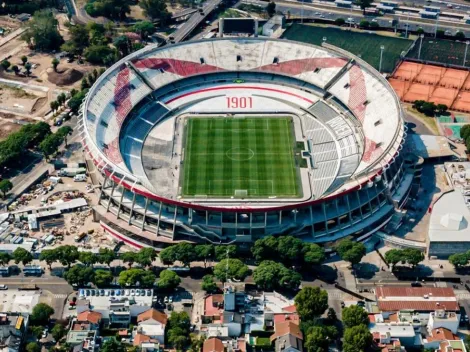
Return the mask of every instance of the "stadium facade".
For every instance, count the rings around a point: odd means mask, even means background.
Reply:
[[[136,247],[147,246],[160,247],[179,241],[222,243],[248,243],[267,235],[290,234],[311,242],[329,244],[347,236],[362,240],[385,225],[407,200],[413,180],[418,172],[413,159],[401,153],[406,134],[400,102],[390,85],[380,74],[361,59],[339,49],[325,44],[321,47],[283,40],[252,38],[226,38],[211,40],[186,42],[161,48],[147,47],[123,59],[106,71],[89,91],[82,107],[82,139],[92,180],[100,191],[99,202],[93,213],[108,233]],[[208,147],[194,146],[200,153],[189,156],[187,122],[201,117],[220,119],[239,127],[237,119],[269,118],[288,117],[292,136],[293,171],[298,187],[297,194],[278,194],[274,191],[278,177],[273,168],[277,160],[271,158],[260,177],[253,157],[260,153],[254,140],[240,140],[236,151],[226,149],[226,138],[236,138],[233,134],[220,136],[220,143],[207,143]],[[251,165],[248,174],[228,173],[226,164],[211,163],[212,158],[230,158],[237,167]],[[199,171],[192,171],[186,159],[200,157]],[[196,192],[185,192],[190,177],[195,177]],[[217,194],[218,185],[228,186],[229,193]],[[274,148],[278,142],[277,138],[269,137]],[[197,189],[206,189],[205,194],[198,194]],[[264,187],[268,193],[257,193]]]

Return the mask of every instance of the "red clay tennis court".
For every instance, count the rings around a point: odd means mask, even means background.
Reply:
[[[437,66],[404,61],[400,65],[395,72],[388,80],[402,101],[413,103],[416,100],[424,100],[433,102],[437,104],[446,104],[450,109],[465,112],[470,112],[470,73],[466,70],[462,70]]]

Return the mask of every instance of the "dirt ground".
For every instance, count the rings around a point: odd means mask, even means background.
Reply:
[[[1,141],[7,138],[10,134],[15,132],[21,129],[22,125],[14,123],[7,121],[0,120],[0,141]]]

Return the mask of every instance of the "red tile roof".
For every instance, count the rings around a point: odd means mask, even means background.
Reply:
[[[82,322],[90,322],[94,324],[99,324],[100,320],[101,322],[102,315],[101,313],[92,311],[85,311],[77,315],[77,321]]]
[[[290,334],[297,338],[302,340],[303,336],[301,331],[299,325],[292,321],[285,321],[287,322],[282,322],[275,324],[274,328],[275,332],[270,338],[271,342],[275,340],[277,338],[286,335]]]
[[[399,301],[382,301],[378,300],[378,306],[381,311],[393,311],[406,310],[427,311],[431,312],[437,309],[444,309],[452,311],[457,311],[460,309],[458,303],[455,301]],[[439,305],[436,304],[439,303]]]
[[[291,305],[291,306],[284,307],[283,310],[283,311],[293,313],[297,312],[296,307],[295,305]]]
[[[223,352],[224,350],[224,346],[221,340],[217,338],[213,337],[204,341],[203,348],[203,352]]]
[[[147,321],[145,320],[153,319],[159,322],[164,325],[166,325],[167,321],[167,316],[166,314],[155,309],[152,308],[138,315],[137,320],[137,322]]]
[[[140,346],[143,342],[147,342],[151,340],[151,336],[150,338],[149,336],[139,333],[134,336],[133,346]]]
[[[436,297],[455,297],[455,294],[452,288],[417,287],[405,287],[386,286],[382,287],[376,287],[376,295],[378,299],[382,298],[393,297],[423,297],[426,295]]]
[[[296,323],[296,324],[300,324],[300,318],[298,314],[297,313],[289,314],[280,313],[278,314],[274,314],[274,324],[283,322],[288,321],[292,321]]]
[[[455,335],[449,330],[445,328],[436,328],[431,331],[431,335],[427,337],[428,342],[429,341],[433,341],[452,340],[460,340],[460,336]]]

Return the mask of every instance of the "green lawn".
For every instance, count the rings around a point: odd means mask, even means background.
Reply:
[[[348,51],[355,55],[359,56],[364,60],[377,69],[379,68],[380,56],[380,46],[384,45],[385,49],[383,54],[382,69],[383,72],[392,72],[398,62],[401,53],[409,48],[412,43],[411,40],[378,35],[373,33],[351,31],[344,29],[335,28],[319,27],[308,25],[294,24],[284,32],[283,38],[312,44],[319,45],[323,42],[323,37],[327,37],[327,43],[338,47]]]
[[[420,40],[419,39],[413,49],[411,49],[407,57],[418,59],[446,64],[463,65],[463,61],[465,54],[465,50],[466,44],[463,42],[459,42],[425,37],[422,42],[421,49],[421,55],[419,55]],[[470,65],[470,55],[467,55],[466,60],[466,66]]]
[[[188,118],[186,128],[183,173],[182,196],[233,197],[266,197],[270,196],[285,197],[299,197],[301,192],[298,171],[294,157],[294,145],[292,121],[291,117],[251,118],[236,117],[232,118]]]

